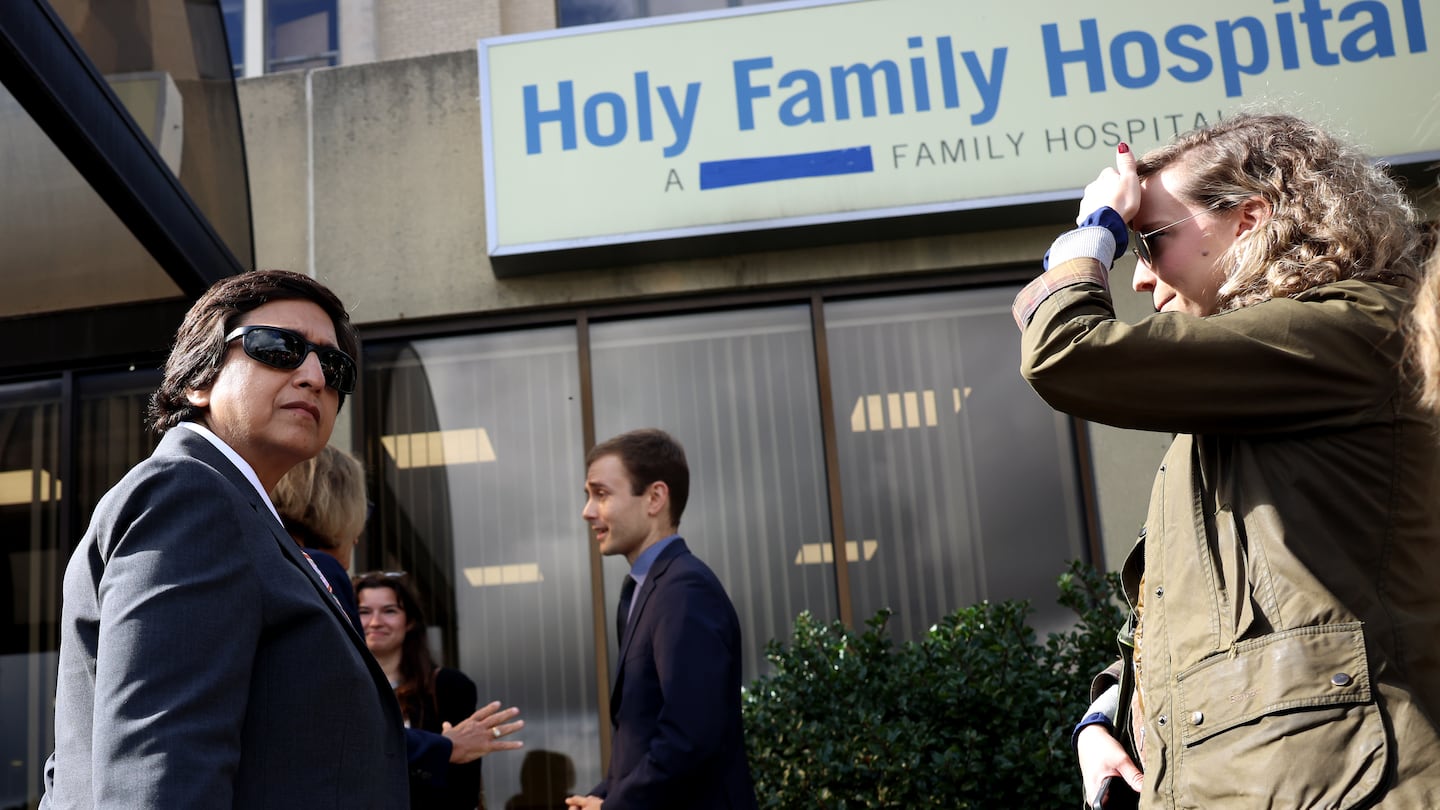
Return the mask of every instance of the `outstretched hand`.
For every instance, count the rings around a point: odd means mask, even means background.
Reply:
[[[451,763],[461,764],[470,762],[495,751],[523,748],[523,742],[506,740],[502,738],[524,727],[524,720],[511,721],[519,712],[518,708],[513,707],[500,711],[500,702],[494,701],[478,710],[468,718],[453,726],[448,722],[443,724],[441,733],[452,742]]]
[[[1108,206],[1115,210],[1128,223],[1132,221],[1138,211],[1141,198],[1141,191],[1134,154],[1124,142],[1117,148],[1115,168],[1104,168],[1093,182],[1087,185],[1081,202],[1076,220],[1077,225],[1081,223],[1092,213],[1102,207]]]

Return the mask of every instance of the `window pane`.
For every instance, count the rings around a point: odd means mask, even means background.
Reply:
[[[1015,289],[986,289],[832,303],[825,307],[847,539],[857,544],[849,570],[857,623],[886,606],[897,611],[890,624],[898,639],[915,639],[946,613],[982,600],[1030,599],[1036,610],[1033,622],[1042,632],[1068,622],[1070,614],[1056,604],[1056,581],[1067,561],[1084,555],[1073,445],[1068,422],[1045,405],[1019,376],[1018,339],[1010,309]]]
[[[496,698],[523,711],[525,751],[485,757],[483,769],[488,806],[499,807],[519,791],[522,762],[571,762],[575,789],[588,789],[601,777],[587,530],[580,518],[583,455],[574,328],[560,328],[367,347],[368,469],[379,490],[370,494],[378,508],[357,551],[369,567],[408,571],[426,603],[434,655],[467,673],[478,684],[481,704]]]
[[[81,377],[76,381],[79,398],[76,440],[78,482],[73,494],[78,502],[78,532],[83,532],[99,499],[136,464],[150,456],[161,438],[146,427],[146,414],[151,395],[160,387],[162,373],[154,368]],[[71,543],[78,543],[78,533]]]
[[[830,529],[812,335],[808,307],[792,307],[659,318],[600,324],[592,328],[592,364],[597,442],[634,428],[657,427],[670,432],[684,445],[691,471],[691,494],[680,528],[690,548],[718,574],[739,614],[745,654],[743,674],[747,681],[761,672],[765,641],[788,637],[795,614],[807,609],[826,622],[838,616],[832,561],[823,551],[829,547]],[[628,565],[621,559],[606,562],[606,604],[613,609]]]
[[[563,27],[632,19],[643,15],[638,9],[642,0],[557,0],[557,25]]]
[[[99,498],[133,465],[148,455],[158,440],[143,428],[144,408],[161,375],[154,370],[76,377],[75,463],[68,473],[61,462],[62,384],[59,379],[0,387],[0,584],[0,717],[0,762],[7,763],[0,780],[0,807],[29,807],[40,798],[44,762],[53,749],[53,715],[57,659],[62,574]]]
[[[0,208],[6,214],[0,221],[0,276],[6,279],[6,293],[0,300],[0,317],[24,315],[178,297],[180,289],[43,130],[5,87],[0,86]]]
[[[268,37],[267,72],[335,66],[338,55],[338,30],[336,0],[269,0],[265,23]]]
[[[251,216],[242,133],[224,17],[226,9],[221,3],[184,0],[52,0],[51,4],[122,103],[243,268],[253,266]],[[85,252],[81,265],[90,265],[102,284],[110,285],[102,258],[109,259],[102,251]],[[66,225],[65,238],[73,238],[89,226],[85,222]],[[68,201],[60,201],[58,210],[67,210]],[[235,52],[235,63],[242,60],[244,52]]]
[[[43,763],[53,748],[53,700],[58,658],[58,624],[61,576],[65,562],[59,530],[60,499],[69,482],[61,481],[59,459],[60,386],[58,381],[0,386],[0,548],[0,694],[0,762],[5,766],[0,781],[0,807],[26,807],[40,798]]]
[[[704,11],[711,11],[737,7],[764,4],[776,0],[557,0],[558,25],[562,27]]]
[[[236,78],[243,76],[244,42],[244,0],[221,0],[222,16],[233,74]]]

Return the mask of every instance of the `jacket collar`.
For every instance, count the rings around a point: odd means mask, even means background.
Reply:
[[[232,486],[245,497],[259,519],[269,530],[271,536],[288,562],[296,567],[307,579],[340,622],[346,627],[351,639],[361,647],[365,661],[373,659],[362,637],[357,634],[347,615],[313,563],[306,559],[303,551],[278,520],[272,503],[232,460],[206,437],[197,432],[182,428],[172,428],[166,432],[153,454],[157,457],[188,457],[201,462],[221,473]]]
[[[651,595],[665,575],[672,562],[681,556],[691,554],[683,538],[678,538],[664,549],[652,565],[643,583],[634,597],[634,604],[629,619],[630,631],[625,634],[625,638],[618,652],[618,662],[616,678],[611,697],[611,711],[612,721],[618,718],[621,690],[624,678],[624,660],[632,640],[637,635],[635,631],[642,619],[644,609]]]

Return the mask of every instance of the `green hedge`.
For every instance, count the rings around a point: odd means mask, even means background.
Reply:
[[[1027,602],[982,603],[947,615],[919,641],[895,646],[884,631],[890,611],[880,611],[859,634],[836,622],[825,626],[802,612],[788,646],[771,640],[765,654],[775,669],[744,690],[743,711],[750,763],[761,808],[851,810],[862,808],[1075,808],[1080,803],[1079,774],[1069,742],[1070,729],[1086,707],[1089,678],[1116,657],[1115,632],[1123,618],[1117,575],[1102,575],[1086,565],[1074,562],[1059,580],[1060,603],[1079,614],[1077,626],[1040,641],[1026,622],[1031,609]]]

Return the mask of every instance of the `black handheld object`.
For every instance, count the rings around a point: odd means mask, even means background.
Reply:
[[[1092,804],[1092,810],[1138,810],[1139,802],[1139,796],[1121,776],[1110,776],[1103,779]]]

